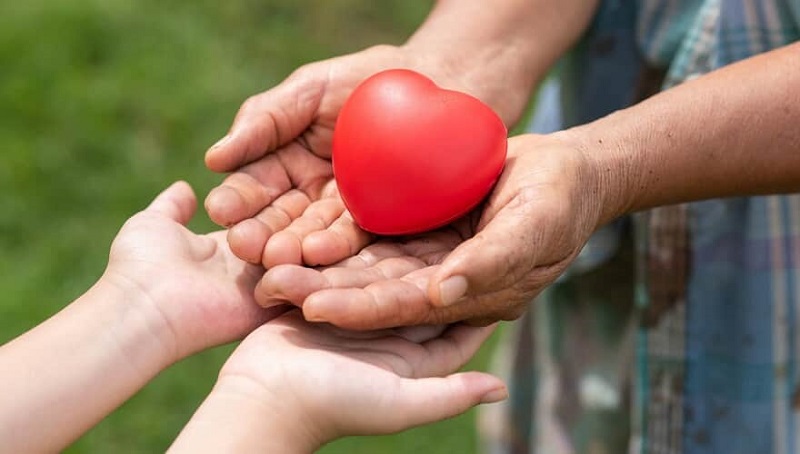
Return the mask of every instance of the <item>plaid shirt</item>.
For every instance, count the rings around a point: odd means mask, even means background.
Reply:
[[[511,402],[487,407],[479,416],[487,452],[506,453],[623,453],[800,453],[800,210],[800,194],[714,200],[656,209],[613,223],[595,234],[569,271],[534,303],[528,315],[508,329],[496,365],[511,385]],[[593,120],[652,94],[736,61],[800,40],[800,0],[604,0],[583,42],[561,64],[557,75],[543,87],[531,130],[548,132]]]

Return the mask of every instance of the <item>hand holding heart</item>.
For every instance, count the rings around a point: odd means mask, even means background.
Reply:
[[[529,299],[563,270],[595,226],[597,209],[591,202],[596,182],[584,169],[587,159],[573,147],[550,138],[513,138],[509,143],[509,156],[504,173],[482,211],[474,211],[450,226],[412,239],[385,240],[365,248],[376,238],[356,225],[340,199],[329,160],[334,126],[346,97],[368,76],[388,67],[417,67],[420,63],[398,48],[378,47],[356,54],[306,66],[277,87],[254,97],[243,105],[226,140],[208,152],[206,159],[210,168],[220,171],[238,169],[207,197],[206,206],[213,220],[232,227],[227,236],[233,252],[247,261],[264,264],[269,270],[257,288],[256,298],[263,306],[285,301],[303,305],[307,317],[359,328],[469,319],[476,321],[513,318],[522,313]],[[327,271],[280,265],[304,263],[308,265],[331,264],[345,259]],[[462,297],[466,300],[457,306],[441,307]],[[441,75],[433,79],[442,86],[458,87],[458,83],[441,84]],[[436,71],[422,71],[431,77]],[[589,175],[580,185],[579,177]]]
[[[376,46],[361,52],[303,66],[278,86],[248,99],[242,106],[228,134],[207,152],[206,162],[211,171],[232,172],[220,186],[211,191],[206,200],[206,208],[213,222],[229,227],[228,238],[232,252],[246,261],[268,267],[281,263],[330,264],[349,256],[373,241],[372,235],[357,227],[342,203],[334,179],[330,160],[333,130],[343,104],[355,87],[371,75],[389,68],[410,68],[420,71],[442,86],[474,94],[490,105],[499,106],[502,118],[516,118],[524,105],[524,99],[510,104],[507,99],[498,100],[491,97],[504,92],[490,89],[491,95],[479,95],[471,86],[476,80],[472,71],[459,71],[418,49],[388,46]],[[482,82],[479,88],[495,85]]]
[[[559,276],[578,253],[599,222],[600,206],[596,199],[600,184],[592,162],[582,151],[560,136],[523,135],[510,139],[505,169],[485,205],[444,228],[412,237],[401,238],[389,237],[371,244],[352,257],[331,266],[316,269],[295,265],[279,265],[268,270],[256,289],[256,301],[265,306],[290,302],[301,307],[306,319],[327,322],[349,329],[372,329],[402,325],[447,323],[462,320],[483,324],[502,319],[513,319],[521,315],[532,298]]]

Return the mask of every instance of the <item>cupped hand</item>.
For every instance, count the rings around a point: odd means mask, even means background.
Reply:
[[[444,323],[465,320],[478,324],[520,317],[531,299],[561,274],[575,257],[601,221],[600,181],[591,161],[578,147],[554,136],[523,135],[510,140],[508,158],[504,171],[486,204],[467,217],[443,229],[409,238],[386,238],[366,247],[356,255],[332,266],[317,268],[283,265],[269,269],[257,287],[256,298],[264,307],[290,302],[301,307],[306,318],[353,329],[373,329],[405,325]]]
[[[508,397],[506,387],[498,378],[479,372],[456,373],[474,354],[492,331],[493,327],[476,328],[463,325],[448,327],[422,327],[418,330],[362,332],[350,332],[325,324],[307,323],[298,311],[290,311],[257,329],[242,342],[223,366],[214,393],[229,391],[248,394],[248,400],[260,403],[278,416],[276,423],[281,424],[289,431],[302,431],[300,438],[311,439],[317,447],[339,436],[392,433],[457,415],[480,403],[494,402]]]
[[[216,232],[206,235],[195,234],[185,227],[196,210],[196,199],[191,187],[184,182],[178,182],[159,194],[147,208],[129,219],[120,230],[111,247],[109,262],[102,279],[125,290],[135,307],[152,327],[153,334],[160,336],[171,357],[176,360],[202,349],[240,339],[265,321],[283,312],[282,309],[263,309],[253,301],[253,288],[263,273],[262,267],[247,264],[233,255],[228,247],[224,232]]]
[[[354,88],[369,76],[388,68],[405,68],[422,72],[442,87],[464,91],[481,98],[479,85],[449,64],[433,58],[418,49],[390,46],[376,46],[354,54],[313,63],[300,68],[278,86],[248,99],[241,107],[228,134],[206,153],[206,164],[212,171],[232,173],[208,195],[205,205],[210,217],[218,224],[230,228],[228,238],[233,252],[246,261],[270,267],[279,264],[330,264],[354,254],[373,240],[372,236],[358,227],[346,211],[337,191],[330,160],[333,130],[341,107]],[[516,118],[524,103],[523,98],[503,109],[510,111],[503,117]],[[488,103],[506,106],[509,102],[492,102],[486,95],[483,100]]]

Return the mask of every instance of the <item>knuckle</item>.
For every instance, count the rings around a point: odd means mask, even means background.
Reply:
[[[319,63],[317,62],[303,65],[297,68],[287,77],[286,82],[303,82],[308,80],[314,77],[318,73],[319,69]]]
[[[238,112],[242,115],[247,115],[251,113],[256,110],[260,102],[260,95],[252,95],[245,99],[240,108]]]
[[[244,172],[240,171],[236,171],[228,175],[224,180],[223,185],[235,190],[243,186],[248,186],[257,183],[253,177]]]
[[[398,49],[397,47],[392,45],[386,44],[377,44],[373,45],[366,49],[366,52],[378,54],[376,53],[387,54],[392,53],[397,51]]]
[[[415,325],[445,325],[453,322],[454,320],[452,316],[450,316],[444,311],[440,309],[429,309],[425,311],[418,313],[413,319],[412,323]]]
[[[523,207],[530,206],[533,202],[537,202],[542,200],[543,196],[543,188],[538,186],[523,185],[518,189],[514,198],[517,205]]]

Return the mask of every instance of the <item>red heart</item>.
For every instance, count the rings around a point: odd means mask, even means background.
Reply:
[[[502,170],[505,161],[507,145],[507,131],[505,125],[492,109],[474,97],[458,92],[440,88],[423,75],[407,70],[395,69],[381,72],[367,79],[354,90],[341,109],[334,132],[332,146],[333,170],[342,199],[358,225],[370,232],[387,235],[411,234],[433,229],[449,223],[470,211],[488,194]]]

